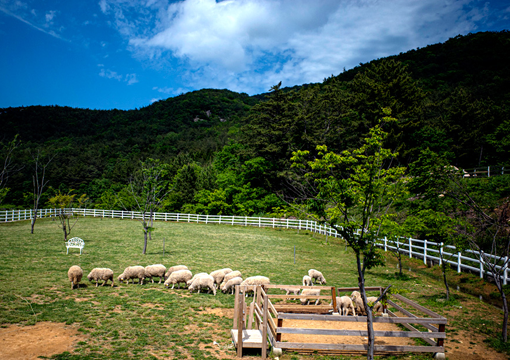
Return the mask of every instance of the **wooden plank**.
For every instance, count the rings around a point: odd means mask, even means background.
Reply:
[[[237,335],[237,357],[242,357],[243,339],[243,313],[242,313],[244,309],[244,295],[241,293],[239,293],[238,302],[238,314]],[[235,332],[234,330],[234,334],[235,336]]]
[[[235,345],[237,346],[238,350],[244,348],[262,348],[263,341],[262,340],[262,334],[260,330],[242,330],[242,334],[240,339],[237,331],[231,330],[231,334]],[[241,357],[241,356],[238,355],[236,356]],[[267,339],[266,344],[267,346]]]
[[[317,299],[331,299],[331,295],[317,295],[319,296],[311,295],[295,295],[291,294],[287,295],[275,294],[271,294],[267,296],[271,299],[286,299],[290,298],[295,299],[307,298],[312,299],[310,298]]]
[[[336,292],[334,287],[332,287],[331,290],[332,303],[333,309],[333,313],[336,313],[337,311],[337,307]]]
[[[278,313],[278,314],[283,313],[311,314],[328,314],[332,312],[332,307],[328,305],[304,305],[284,304],[280,305],[276,304],[275,307]]]
[[[366,316],[344,316],[322,315],[293,314],[278,313],[278,318],[284,319],[316,321],[329,321],[352,322],[362,322],[366,323]],[[397,317],[393,318],[389,317],[377,317],[372,318],[374,323],[396,323],[427,324],[431,323],[438,324],[447,324],[447,318],[436,319],[426,318],[401,317]]]
[[[302,349],[305,350],[329,350],[352,351],[361,351],[366,352],[369,346],[365,345],[339,344],[302,343],[276,342],[274,347],[291,350],[298,351]],[[409,346],[387,345],[374,345],[374,352],[430,352],[435,353],[444,351],[444,347],[432,346]]]
[[[406,323],[405,323],[400,324],[411,331],[420,331],[411,325]],[[428,338],[423,338],[421,339],[433,346],[437,345],[436,344],[436,342],[427,337]],[[388,313],[390,317],[391,316],[396,317],[396,315],[390,311],[388,309]]]
[[[262,355],[261,353],[262,360],[265,360],[267,356],[267,340],[266,342],[267,336],[267,320],[269,316],[268,309],[268,302],[269,300],[267,296],[265,296],[263,302],[264,300],[264,307],[262,329]]]
[[[420,305],[398,294],[392,294],[393,297],[407,304],[412,306],[426,314],[435,318],[443,318],[444,320],[444,317]]]
[[[367,337],[369,333],[365,330],[352,330],[330,329],[297,328],[289,328],[279,327],[277,330],[278,333],[295,334],[323,335],[338,336],[350,336]],[[374,331],[374,337],[383,337],[428,338],[435,338],[442,339],[446,338],[446,333],[435,333],[421,332],[417,330],[412,332],[406,331]]]
[[[250,303],[249,312],[249,317],[247,327],[247,329],[252,329],[252,325],[254,318],[254,312],[255,298],[251,304]]]
[[[387,303],[395,308],[405,315],[409,316],[407,317],[417,318],[417,316],[416,316],[405,309],[394,303],[393,301],[389,300],[388,299]],[[421,325],[430,330],[436,332],[438,331],[438,328],[430,324],[426,324],[422,323]],[[398,315],[394,314],[395,317],[398,317],[396,316]],[[386,311],[389,312],[389,310]]]
[[[235,297],[234,310],[233,329],[237,329],[237,322],[238,310],[239,286],[236,285],[235,288]]]

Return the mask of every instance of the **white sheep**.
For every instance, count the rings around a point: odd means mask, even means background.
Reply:
[[[313,285],[312,280],[312,278],[310,276],[306,275],[304,276],[303,277],[303,286],[311,286]]]
[[[360,314],[366,315],[366,313],[363,302],[360,292],[356,291],[353,291],[351,295],[351,300],[353,301],[356,308]],[[383,312],[383,306],[381,302],[379,302],[374,305],[373,309],[374,313],[381,312]],[[367,297],[368,304],[369,303],[375,303],[376,300],[377,302],[377,297]]]
[[[174,289],[175,284],[178,284],[178,288],[180,288],[180,283],[188,284],[187,283],[193,276],[190,270],[179,270],[171,273],[167,280],[165,281],[164,285],[168,288],[171,283],[172,285],[172,289]]]
[[[226,274],[223,279],[222,284],[221,282],[220,289],[221,289],[223,285],[227,283],[230,279],[232,279],[236,277],[242,277],[242,276],[241,272],[236,270]]]
[[[112,270],[108,268],[94,268],[89,274],[87,277],[89,281],[93,281],[92,280],[96,281],[96,287],[98,286],[98,282],[99,280],[103,280],[104,281],[102,285],[103,286],[105,286],[108,280],[111,280],[111,285],[113,288],[114,284],[113,274],[114,276],[114,274]]]
[[[188,270],[188,267],[184,265],[176,265],[169,268],[168,269],[165,275],[165,280],[169,278],[168,277],[172,274],[170,273],[181,270]]]
[[[226,274],[232,272],[231,269],[221,269],[213,271],[208,275],[211,275],[214,279],[216,284],[219,285],[221,284]]]
[[[253,277],[249,277],[242,282],[241,284],[242,286],[247,285],[259,286],[262,285],[270,284],[270,280],[268,277],[262,276],[251,276]],[[253,292],[253,289],[250,289],[246,291],[246,296],[248,296],[248,292]]]
[[[204,272],[196,274],[191,278],[191,279],[186,282],[187,286],[189,287],[194,280],[198,277],[205,276],[205,275],[209,276],[209,274]]]
[[[236,285],[240,285],[243,281],[244,280],[240,277],[235,277],[231,279],[230,279],[225,283],[223,283],[221,288],[220,289],[224,292],[222,293],[226,293],[230,290],[232,290],[232,294],[234,294],[235,287]]]
[[[316,296],[320,296],[320,289],[303,289],[303,292],[302,290],[301,295]],[[306,298],[301,298],[300,300],[302,305],[308,305],[310,300]],[[320,299],[316,299],[315,305],[317,305],[318,304]]]
[[[68,278],[71,283],[71,289],[74,289],[75,284],[79,289],[79,284],[81,281],[83,275],[83,271],[80,266],[74,265],[69,268],[68,273]]]
[[[143,285],[143,284],[145,277],[145,268],[142,266],[130,266],[126,268],[122,274],[118,276],[118,282],[122,282],[126,281],[128,285],[129,284],[129,280],[132,280],[133,285],[134,283],[134,279],[138,279],[139,280],[139,284]]]
[[[326,284],[326,280],[322,273],[319,271],[314,269],[310,269],[308,272],[308,274],[312,280],[317,280],[318,283],[322,284]]]
[[[337,307],[337,312],[342,314],[341,315],[347,316],[349,312],[350,308],[351,309],[354,316],[356,316],[356,312],[351,298],[347,296],[344,296],[340,297],[336,297]]]
[[[215,297],[216,293],[216,287],[214,278],[210,275],[205,275],[203,276],[197,277],[188,288],[191,294],[194,290],[196,290],[197,288],[199,294],[202,288],[207,288],[209,289],[208,294],[212,290]]]
[[[158,284],[161,284],[162,279],[164,279],[166,271],[166,267],[164,265],[160,264],[155,264],[157,265],[149,265],[145,267],[145,277],[151,279],[152,283],[154,283],[154,281],[153,277],[159,277],[159,281]]]

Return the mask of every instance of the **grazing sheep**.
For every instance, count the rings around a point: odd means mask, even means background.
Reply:
[[[226,274],[227,274],[233,271],[230,269],[219,269],[221,270],[216,270],[210,273],[209,275],[211,275],[214,279],[216,284],[219,286],[222,282]]]
[[[241,272],[236,270],[237,271],[233,271],[228,273],[227,272],[222,282],[222,285],[226,283],[231,279],[235,278],[236,277],[242,277],[242,276]],[[221,288],[221,285],[220,286]]]
[[[164,284],[167,288],[168,288],[171,283],[172,285],[172,289],[174,289],[175,284],[178,284],[178,288],[180,288],[180,283],[184,283],[186,285],[188,280],[189,281],[192,277],[193,276],[190,270],[179,270],[178,271],[174,271],[167,279]]]
[[[170,273],[181,270],[188,270],[188,267],[184,265],[176,265],[169,268],[165,275],[165,280],[169,278],[168,277],[172,274]]]
[[[114,285],[114,280],[113,276],[114,274],[112,270],[108,268],[94,268],[88,275],[87,277],[89,281],[93,281],[92,280],[96,281],[96,287],[98,286],[98,282],[99,280],[103,280],[104,281],[102,285],[103,286],[105,286],[108,280],[111,280],[111,287],[115,286]]]
[[[351,300],[353,301],[358,313],[365,315],[366,315],[366,312],[363,304],[363,300],[359,291],[353,291],[351,295]],[[378,303],[374,305],[373,309],[374,313],[381,312],[383,312],[383,307],[382,303],[378,302]],[[369,303],[374,303],[377,299],[377,297],[367,297],[368,304]]]
[[[193,282],[188,288],[191,294],[195,289],[197,289],[199,294],[202,288],[207,288],[209,289],[208,294],[212,290],[215,297],[216,293],[216,287],[214,278],[210,275],[206,275],[198,277],[193,281]]]
[[[308,274],[312,280],[317,280],[318,283],[322,284],[326,284],[326,280],[323,275],[320,271],[314,269],[310,269],[308,272]]]
[[[153,277],[159,277],[159,281],[158,284],[161,284],[162,279],[164,279],[166,271],[166,267],[164,265],[160,264],[155,264],[157,265],[150,265],[145,267],[145,277],[151,279],[152,283],[154,283]]]
[[[344,296],[340,297],[336,297],[337,307],[337,312],[342,314],[341,315],[347,316],[349,312],[349,309],[351,309],[354,316],[356,316],[356,312],[351,298],[347,296]]]
[[[121,282],[127,281],[127,284],[129,284],[129,280],[132,280],[133,285],[134,283],[134,279],[138,278],[139,280],[139,284],[143,285],[143,284],[145,277],[145,268],[142,266],[130,266],[126,268],[122,274],[118,276],[118,281]]]
[[[270,284],[270,280],[268,277],[262,276],[251,276],[253,277],[249,277],[242,282],[241,285],[249,285],[258,286],[263,285]],[[253,292],[253,289],[246,291],[246,296],[248,296],[248,292]]]
[[[303,277],[303,286],[311,286],[313,285],[312,280],[312,278],[310,276],[306,275],[304,276]]]
[[[205,275],[209,276],[209,274],[204,272],[203,273],[199,273],[194,275],[193,276],[191,279],[186,282],[187,286],[189,287],[194,280],[198,277],[205,276]]]
[[[303,289],[303,292],[302,290],[301,295],[318,296],[320,296],[320,289]],[[302,305],[308,305],[310,300],[306,298],[301,298],[300,300]],[[318,304],[320,299],[316,299],[315,305],[317,305]]]
[[[74,265],[69,268],[68,273],[68,278],[71,283],[71,289],[74,289],[75,284],[79,289],[79,284],[81,281],[83,275],[83,271],[80,266]]]
[[[222,293],[226,293],[230,290],[232,290],[232,294],[234,294],[235,287],[236,285],[240,285],[243,281],[241,277],[235,277],[231,279],[229,279],[226,283],[222,283],[222,287],[219,288],[224,292]]]

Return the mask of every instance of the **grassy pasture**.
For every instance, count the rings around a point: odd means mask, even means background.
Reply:
[[[235,357],[235,351],[230,346],[231,310],[234,305],[233,297],[219,292],[215,297],[210,294],[191,294],[186,290],[167,290],[162,284],[122,285],[116,282],[115,287],[96,287],[85,278],[93,267],[110,267],[117,278],[126,266],[162,263],[167,267],[178,264],[186,264],[193,273],[210,271],[224,267],[240,270],[244,276],[263,275],[270,277],[272,283],[299,284],[310,267],[323,271],[329,285],[342,286],[357,286],[354,256],[341,240],[330,238],[327,245],[324,237],[301,231],[219,225],[156,222],[152,241],[148,242],[148,255],[142,255],[143,235],[139,222],[131,220],[88,218],[81,218],[71,234],[85,240],[84,252],[80,257],[78,249],[71,249],[67,256],[62,234],[56,223],[50,219],[38,219],[34,235],[30,234],[30,225],[28,221],[0,225],[0,325],[15,324],[31,325],[41,321],[52,321],[76,326],[87,338],[79,342],[74,352],[57,355],[58,359],[154,359],[171,358],[218,359]],[[493,338],[498,332],[501,317],[499,311],[469,295],[455,293],[450,303],[442,302],[443,290],[435,269],[428,269],[417,260],[405,259],[405,267],[413,270],[403,279],[395,278],[395,261],[388,256],[387,266],[370,271],[367,275],[367,285],[389,285],[410,290],[406,296],[448,317],[447,336],[452,349],[465,338],[465,332],[475,335],[476,343],[470,344],[474,352],[487,345],[482,340]],[[66,271],[73,265],[80,265],[85,272],[80,289],[71,290]],[[401,358],[430,359],[430,355],[407,354]],[[310,358],[293,354],[284,354],[283,359]],[[296,246],[296,264],[294,264],[294,246]],[[166,250],[163,255],[163,238]]]

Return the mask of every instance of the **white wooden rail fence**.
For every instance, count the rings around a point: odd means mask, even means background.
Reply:
[[[426,240],[420,240],[411,238],[403,239],[397,243],[384,238],[378,240],[377,245],[387,251],[396,249],[398,244],[400,252],[408,256],[422,259],[426,265],[428,261],[436,261],[441,264],[441,252],[444,261],[452,265],[459,273],[467,270],[479,273],[481,278],[485,275],[495,276],[484,268],[483,259],[479,252],[470,250],[459,251],[453,246],[447,245]],[[153,215],[155,220],[212,224],[281,228],[306,230],[334,237],[340,237],[336,230],[311,220],[241,216],[221,215],[210,215],[155,212]],[[61,211],[83,216],[129,219],[141,219],[143,214],[135,211],[108,210],[96,209],[73,208],[71,209],[40,209],[37,214],[38,218],[55,216]],[[0,222],[9,222],[27,220],[32,218],[33,210],[9,210],[0,212]],[[495,264],[500,263],[506,266],[495,266],[503,274],[502,279],[505,286],[508,281],[508,257],[501,258],[487,254],[483,255],[495,260]]]

